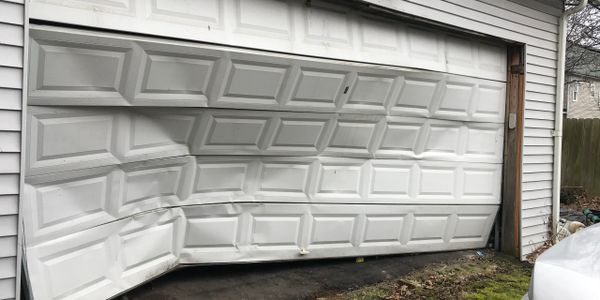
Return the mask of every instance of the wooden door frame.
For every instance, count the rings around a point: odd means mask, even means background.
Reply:
[[[525,46],[521,44],[508,44],[507,49],[508,58],[507,63],[507,80],[504,141],[503,164],[502,199],[499,221],[499,235],[500,251],[516,257],[521,257],[521,247],[520,243],[521,235],[521,182],[523,139],[525,69]]]

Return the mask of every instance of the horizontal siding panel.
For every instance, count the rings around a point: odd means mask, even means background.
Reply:
[[[527,128],[524,132],[524,136],[527,137],[552,137],[552,133],[553,129],[545,129],[531,128]]]
[[[531,64],[526,66],[526,71],[528,75],[531,74],[543,75],[546,76],[556,78],[557,71],[556,69],[540,66]]]
[[[553,146],[526,146],[528,147],[524,147],[523,155],[552,155],[554,150]]]
[[[0,66],[17,67],[23,67],[23,51],[22,47],[7,45],[0,45]]]
[[[533,73],[528,73],[527,76],[527,81],[532,82],[548,85],[556,86],[556,77],[541,75]]]
[[[9,88],[22,89],[22,71],[20,68],[0,67],[0,87],[5,88]]]
[[[0,44],[19,46],[24,46],[23,28],[21,25],[1,24],[0,29]]]
[[[550,236],[549,232],[542,232],[540,233],[528,236],[523,236],[522,239],[522,244],[525,245],[531,245],[542,244],[548,240],[549,240]]]
[[[537,164],[548,163],[552,164],[553,162],[553,155],[525,155],[527,156],[523,156],[523,163],[528,164]]]
[[[0,240],[0,258],[3,257],[8,257],[15,256],[17,255],[17,251],[16,247],[17,243],[17,238],[16,236],[12,236],[10,237],[1,237]]]
[[[0,1],[0,23],[7,23],[12,24],[23,25],[24,13],[24,6],[20,4]]]
[[[0,173],[18,173],[20,168],[19,166],[20,162],[20,154],[18,153],[0,153]]]
[[[557,64],[556,60],[538,56],[534,55],[527,55],[526,58],[526,63],[549,68],[553,68],[555,69],[557,68]]]
[[[525,182],[543,181],[546,180],[553,180],[553,177],[552,172],[545,172],[541,171],[543,172],[536,172],[524,173],[522,176],[522,181]]]
[[[6,257],[4,258],[0,258],[0,279],[5,278],[15,277],[16,275],[16,257]]]
[[[521,204],[522,209],[527,209],[543,207],[547,206],[551,206],[552,202],[552,198],[550,197],[545,197],[547,198],[529,199],[527,200],[522,202],[522,206]],[[544,216],[540,217],[534,217],[537,218],[544,218]]]
[[[523,246],[521,247],[521,251],[522,255],[520,259],[525,260],[528,254],[533,252],[540,247],[541,247],[545,244],[546,240],[542,240],[542,241],[535,243],[530,241],[528,244],[523,244]]]
[[[525,109],[528,110],[532,110],[545,111],[554,113],[555,108],[555,104],[550,102],[546,102],[533,100],[526,100],[525,103]],[[554,119],[554,114],[552,118]]]
[[[0,195],[0,215],[8,215],[17,214],[18,212],[18,196],[16,195]]]
[[[4,132],[0,131],[0,152],[9,153],[11,152],[16,153],[20,152],[20,133],[18,132]]]
[[[525,51],[526,49],[526,55],[531,55],[544,58],[555,60],[558,58],[558,52],[556,51],[546,49],[538,47],[531,45],[527,45]]]
[[[553,146],[554,142],[553,138],[541,137],[525,137],[523,142],[525,146]]]
[[[552,210],[550,206],[544,206],[542,207],[538,207],[527,209],[522,209],[521,214],[523,219],[524,218],[537,217],[545,215],[548,215],[552,213]]]
[[[532,92],[534,91],[526,91],[525,95],[525,99],[530,100],[553,103],[554,104],[556,100],[556,96],[547,94]]]
[[[0,131],[19,131],[21,128],[21,111],[0,110]]]
[[[553,120],[548,120],[530,119],[526,118],[524,122],[525,132],[531,128],[546,129],[554,129],[554,125],[555,125]]]
[[[0,216],[0,237],[9,236],[16,236],[17,234],[17,215],[6,215],[4,216]],[[0,270],[2,269],[0,266]]]
[[[530,226],[526,227],[523,226],[523,227],[521,232],[524,239],[525,238],[531,236],[541,235],[546,234],[548,233],[550,229],[548,224],[538,224]]]
[[[544,226],[539,228],[541,228],[545,227],[546,229],[537,233],[545,233],[546,230],[549,230],[550,215],[547,215],[543,216],[529,218],[526,218],[522,220],[521,224],[523,228],[530,228],[540,226]]]
[[[16,296],[16,292],[15,290],[16,286],[16,282],[15,278],[7,278],[5,279],[0,279],[0,299],[6,299],[15,298]]]
[[[523,172],[526,173],[532,173],[551,172],[553,171],[552,165],[546,164],[523,164]]]
[[[557,50],[557,43],[528,35],[487,24],[487,17],[483,16],[483,20],[474,20],[466,18],[459,13],[453,8],[452,14],[444,9],[454,6],[440,1],[441,0],[422,2],[424,1],[400,1],[394,2],[386,0],[369,0],[368,2],[402,12],[415,15],[421,16],[425,18],[436,20],[442,20],[447,24],[490,35],[517,41],[526,41],[530,44],[543,48],[551,50]]]
[[[553,112],[534,110],[525,110],[525,118],[532,119],[548,120],[552,120],[552,122],[555,118],[555,113]]]
[[[0,195],[14,195],[19,193],[19,176],[14,174],[0,174]]]
[[[440,3],[440,5],[435,5],[436,8],[457,13],[462,16],[474,20],[484,20],[488,24],[515,32],[519,32],[530,36],[536,38],[542,39],[556,43],[558,41],[557,28],[553,28],[554,32],[550,32],[547,30],[542,30],[534,26],[527,26],[519,23],[519,19],[526,19],[524,18],[519,18],[518,15],[507,15],[505,10],[499,9],[493,6],[487,5],[478,1],[468,0],[445,0],[446,3]],[[426,3],[435,2],[430,0],[422,3]],[[504,17],[508,19],[500,18]]]
[[[558,25],[558,17],[552,15],[539,10],[533,9],[525,6],[519,3],[512,2],[508,1],[503,1],[501,7],[506,10],[517,14],[521,14],[551,24]],[[494,5],[498,5],[498,0],[480,0],[480,1]],[[521,0],[516,0],[514,1],[518,2]]]
[[[556,87],[553,85],[548,85],[540,84],[536,82],[527,81],[526,84],[526,90],[529,91],[534,92],[547,94],[551,95],[555,95],[556,91]]]
[[[523,200],[532,199],[536,199],[546,197],[551,197],[552,195],[552,189],[547,189],[545,190],[522,191],[522,198]]]
[[[18,89],[14,89],[0,88],[0,110],[20,110],[22,107],[22,91]]]
[[[552,181],[538,181],[534,182],[524,182],[522,185],[522,190],[525,191],[545,190],[549,189],[550,191],[552,188]]]

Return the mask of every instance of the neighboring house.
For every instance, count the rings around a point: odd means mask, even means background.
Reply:
[[[567,71],[565,78],[565,109],[567,118],[579,119],[600,118],[600,71],[597,64],[581,64]],[[600,51],[588,48],[577,48],[573,55],[585,55],[588,61],[597,61],[600,65]]]
[[[0,0],[0,299],[18,298],[21,277],[34,299],[107,299],[183,264],[231,263],[456,250],[486,246],[495,221],[500,248],[522,259],[550,238],[550,220],[557,215],[554,164],[557,93],[559,33],[562,0],[394,0],[333,1],[219,0],[191,1],[131,0]]]

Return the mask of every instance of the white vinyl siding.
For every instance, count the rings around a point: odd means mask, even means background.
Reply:
[[[556,77],[558,37],[558,10],[554,8],[547,8],[552,14],[529,8],[523,5],[508,1],[488,0],[445,0],[419,1],[365,0],[368,2],[408,14],[416,15],[454,26],[526,44],[526,82],[522,180],[521,227],[521,255],[523,259],[537,247],[544,243],[549,237],[549,224],[552,208],[553,139],[556,84]]]
[[[17,251],[17,237],[20,159],[21,118],[23,73],[24,11],[23,1],[0,1],[0,299],[13,299],[17,297],[17,276],[18,272]]]

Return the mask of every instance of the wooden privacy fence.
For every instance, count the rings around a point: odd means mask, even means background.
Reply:
[[[561,182],[562,186],[583,186],[589,195],[600,196],[600,119],[565,119],[563,128],[562,165]]]

